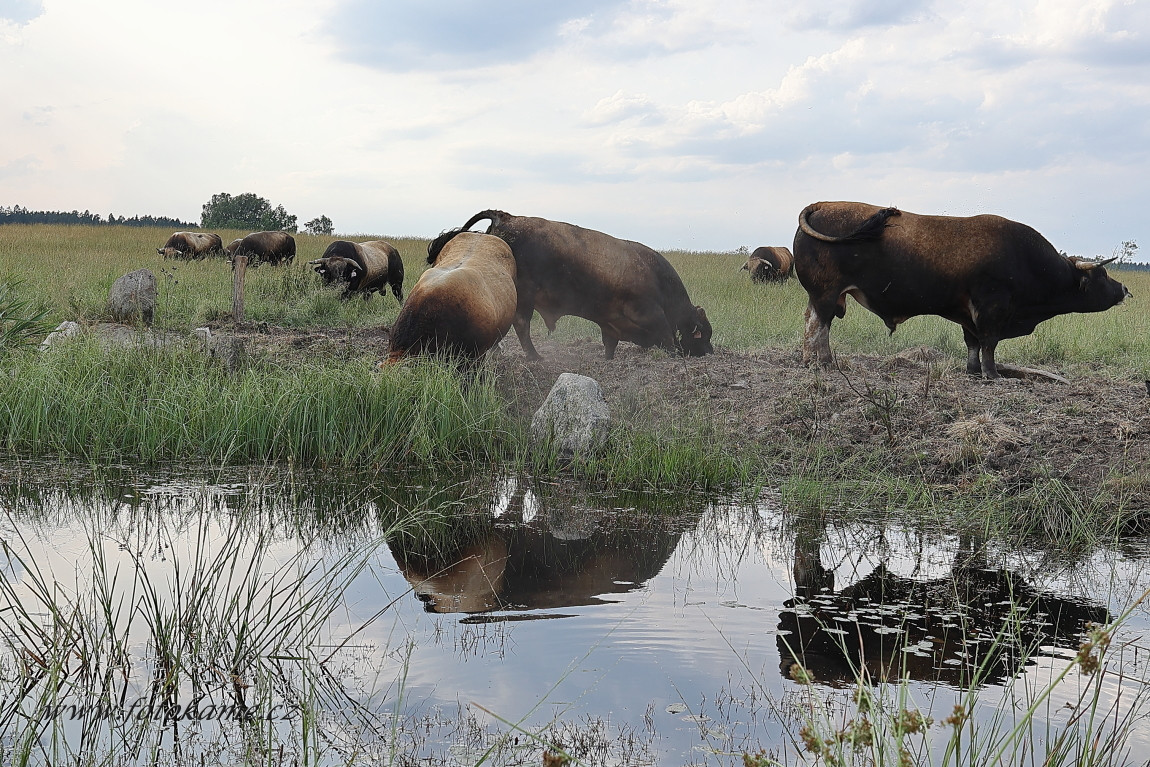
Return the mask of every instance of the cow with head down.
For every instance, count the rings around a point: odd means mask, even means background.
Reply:
[[[233,260],[236,251],[242,243],[243,238],[235,238],[228,245],[224,247],[223,252],[225,257],[230,264]]]
[[[478,360],[505,335],[512,323],[516,308],[516,262],[509,247],[500,238],[473,232],[457,232],[448,239],[438,238],[429,245],[428,262],[433,265],[423,273],[411,291],[391,329],[388,362],[395,362],[406,355],[427,354],[454,356],[467,361]]]
[[[290,265],[294,259],[296,252],[296,245],[295,240],[288,232],[278,231],[264,231],[249,234],[242,239],[230,258],[234,269],[234,258],[241,256],[247,257],[250,266],[256,267],[261,263]]]
[[[485,219],[491,222],[486,232],[507,242],[514,254],[517,270],[516,285],[518,301],[513,325],[528,359],[540,358],[530,338],[530,322],[534,311],[538,311],[550,331],[560,317],[567,315],[579,316],[598,324],[601,330],[606,359],[612,359],[619,341],[629,341],[645,348],[657,346],[678,354],[697,356],[713,353],[711,342],[712,329],[703,308],[692,304],[678,273],[662,255],[640,243],[618,239],[600,232],[542,218],[515,216],[495,209],[474,214],[462,227],[439,235],[447,239]]]
[[[328,246],[322,257],[308,262],[323,279],[326,285],[340,285],[342,289],[341,297],[347,299],[355,292],[367,299],[372,293],[385,291],[389,285],[397,300],[403,304],[403,292],[404,268],[399,252],[388,242],[379,240],[357,243],[337,239]]]
[[[783,282],[791,276],[794,260],[791,252],[787,247],[775,246],[763,246],[755,249],[741,269],[749,271],[752,281],[756,283],[775,282]]]
[[[191,260],[200,260],[212,255],[219,255],[222,251],[222,240],[218,234],[199,232],[177,232],[170,236],[163,247],[157,249],[157,253],[165,258]]]
[[[968,352],[967,373],[992,379],[1001,377],[995,362],[995,348],[1001,340],[1030,334],[1040,322],[1065,313],[1105,311],[1131,295],[1125,286],[1108,276],[1104,262],[1095,263],[1061,255],[1043,236],[1029,226],[994,215],[959,217],[919,215],[857,202],[819,202],[802,209],[794,242],[795,270],[809,297],[803,355],[825,366],[833,361],[828,337],[832,319],[845,316],[845,299],[849,295],[883,320],[892,334],[900,323],[919,315],[937,315],[961,325]]]

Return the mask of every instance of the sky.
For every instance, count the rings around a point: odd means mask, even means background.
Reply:
[[[215,193],[256,193],[305,221],[326,214],[341,235],[431,236],[489,208],[565,221],[665,249],[722,251],[792,243],[799,210],[817,200],[857,200],[925,214],[995,213],[1029,224],[1070,255],[1110,256],[1127,240],[1141,244],[1138,261],[1150,258],[1150,0],[805,0],[801,3],[766,0],[228,0],[0,0],[0,205],[199,220],[202,206]]]

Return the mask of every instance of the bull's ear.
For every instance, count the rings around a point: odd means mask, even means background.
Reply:
[[[358,274],[358,272],[354,269],[352,270],[351,270],[349,274],[349,278],[355,278]]]
[[[702,338],[702,332],[697,324],[693,329],[692,336],[693,338],[698,339]]]
[[[707,320],[707,316],[704,309],[700,306],[695,306],[696,312],[699,319],[705,321]]]
[[[317,273],[322,275],[327,273],[327,268],[324,266],[316,266],[315,269]]]

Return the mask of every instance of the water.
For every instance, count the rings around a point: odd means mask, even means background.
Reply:
[[[742,754],[763,749],[790,763],[803,751],[799,733],[813,712],[832,730],[855,716],[856,669],[865,668],[881,707],[901,704],[935,718],[922,747],[938,754],[950,730],[942,721],[974,689],[973,715],[988,726],[1039,701],[1037,721],[1064,727],[1085,680],[1076,670],[1039,699],[1075,656],[1090,625],[1118,616],[1150,586],[1146,546],[1134,540],[1068,560],[1064,552],[1001,549],[936,531],[915,531],[887,521],[812,524],[767,496],[750,505],[727,499],[662,495],[590,495],[570,486],[510,478],[445,482],[373,480],[321,482],[276,471],[200,479],[179,476],[30,479],[24,470],[0,485],[0,525],[9,548],[0,603],[6,649],[0,667],[0,758],[32,742],[33,764],[102,750],[124,763],[198,763],[202,754],[229,761],[408,764],[540,764],[544,749],[562,747],[589,764],[742,764]],[[1150,746],[1140,698],[1147,675],[1142,638],[1149,619],[1139,604],[1112,641],[1114,670],[1097,688],[1101,704],[1114,704],[1135,753]],[[411,509],[440,510],[415,527],[409,523]],[[795,662],[815,679],[806,686]]]

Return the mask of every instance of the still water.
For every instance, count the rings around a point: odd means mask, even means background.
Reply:
[[[918,746],[938,762],[952,728],[941,723],[962,703],[988,733],[1007,731],[1026,708],[1035,707],[1041,746],[1070,723],[1083,690],[1120,725],[1132,756],[1150,750],[1150,721],[1144,718],[1146,605],[1134,603],[1150,585],[1150,553],[1140,540],[1077,553],[1003,547],[872,517],[791,510],[767,492],[756,499],[598,493],[519,477],[440,482],[374,478],[333,483],[267,469],[205,478],[125,472],[52,478],[26,467],[0,477],[1,574],[0,761],[24,755],[35,765],[106,754],[112,763],[200,764],[200,758],[280,764],[542,764],[543,751],[562,748],[585,764],[743,764],[742,754],[762,751],[785,764],[808,759],[800,733],[813,719],[829,733],[858,716],[855,694],[860,676],[884,706],[918,710],[936,720]],[[1106,623],[1136,605],[1111,640],[1108,672],[1089,687],[1075,668],[1057,685],[1092,625]]]

